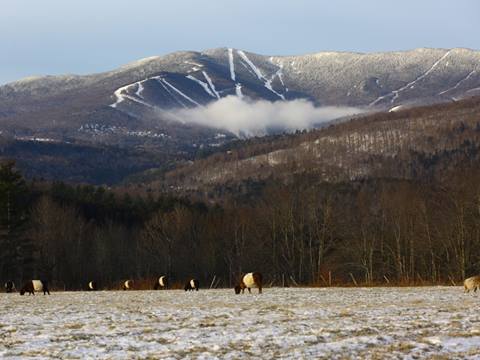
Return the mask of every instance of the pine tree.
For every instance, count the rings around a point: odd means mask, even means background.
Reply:
[[[22,176],[15,168],[15,162],[9,161],[0,165],[0,273],[3,279],[15,279],[19,280],[30,275],[33,258],[33,247],[31,241],[26,237],[27,215],[29,196],[29,190]]]

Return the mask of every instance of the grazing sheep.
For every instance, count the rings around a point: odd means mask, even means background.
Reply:
[[[475,293],[479,287],[480,289],[480,276],[474,276],[464,280],[464,292],[467,293],[471,290],[473,290]]]
[[[162,276],[158,278],[154,285],[154,290],[163,289],[167,289],[168,287],[168,280],[167,276]]]
[[[50,295],[50,293],[48,287],[48,282],[44,280],[31,280],[27,282],[26,282],[20,291],[20,295],[24,295],[27,292],[32,295],[35,295],[35,291],[39,292],[43,291],[43,294],[46,295],[46,294]]]
[[[243,276],[240,282],[234,289],[236,294],[240,294],[240,292],[244,293],[245,288],[247,288],[249,292],[250,293],[251,293],[251,289],[252,287],[256,287],[259,289],[259,293],[262,293],[262,278],[263,280],[262,274],[257,272],[252,272],[254,273],[248,273]]]
[[[123,284],[123,290],[132,290],[133,288],[133,280],[126,280]]]
[[[7,281],[4,285],[6,293],[13,293],[11,292],[15,291],[15,285],[13,281]]]
[[[198,291],[199,289],[199,281],[196,279],[192,279],[188,281],[187,281],[185,285],[185,291],[192,291],[194,290]]]
[[[97,283],[94,281],[90,281],[88,284],[87,290],[90,291],[95,291],[99,288],[97,288]]]

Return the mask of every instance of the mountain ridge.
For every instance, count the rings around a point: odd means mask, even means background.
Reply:
[[[230,48],[234,50],[241,50],[243,49],[225,46],[215,48],[211,48],[201,51],[181,50],[161,55],[154,55],[127,62],[112,70],[101,71],[85,74],[74,73],[52,74],[42,74],[30,75],[11,81],[4,83],[0,83],[0,87],[11,85],[16,83],[40,80],[44,78],[79,77],[85,77],[94,76],[112,73],[124,69],[132,68],[136,66],[140,66],[149,62],[158,60],[165,56],[169,55],[189,53],[201,55],[201,54],[223,49],[226,50]],[[257,54],[266,57],[293,57],[331,55],[345,54],[354,55],[367,55],[390,54],[396,54],[409,53],[417,51],[430,50],[442,50],[446,51],[451,50],[456,50],[470,52],[480,52],[480,50],[466,47],[443,48],[431,47],[421,47],[417,48],[414,48],[402,50],[378,51],[369,52],[344,50],[340,51],[330,50],[324,50],[316,52],[309,52],[298,54]]]
[[[385,111],[444,102],[452,102],[480,94],[480,51],[465,48],[443,49],[423,48],[382,53],[322,52],[297,56],[277,56],[261,55],[234,48],[216,48],[203,51],[180,51],[161,56],[149,57],[132,62],[110,71],[87,75],[66,75],[25,78],[0,87],[0,132],[4,139],[50,139],[58,142],[87,144],[144,150],[153,154],[162,154],[161,158],[170,163],[179,159],[190,160],[199,152],[210,152],[236,138],[236,134],[220,124],[186,122],[174,116],[180,108],[187,111],[205,108],[230,96],[272,103],[302,99],[317,107],[334,106],[359,108],[368,112]],[[281,132],[286,130],[272,122],[267,131]]]
[[[397,106],[420,105],[436,102],[452,101],[480,93],[480,51],[464,48],[442,49],[419,48],[411,50],[369,53],[341,52],[320,52],[297,56],[279,56],[261,55],[233,48],[215,48],[202,51],[180,51],[161,56],[147,57],[124,65],[114,70],[88,75],[63,75],[26,78],[0,86],[0,121],[4,128],[9,123],[20,129],[24,128],[37,132],[42,130],[42,121],[33,122],[28,120],[34,113],[37,118],[47,117],[52,120],[66,125],[66,117],[77,118],[79,113],[83,113],[82,121],[72,121],[72,126],[66,132],[76,138],[81,127],[92,123],[92,114],[109,112],[108,107],[116,110],[108,116],[110,122],[127,117],[136,119],[132,124],[140,123],[152,131],[159,123],[166,124],[157,111],[175,108],[190,108],[209,103],[230,95],[270,101],[304,99],[311,101],[317,106],[347,106],[362,107],[371,111],[392,109]]]
[[[349,56],[364,57],[370,57],[400,55],[410,55],[416,53],[447,52],[456,52],[479,55],[480,51],[467,48],[419,48],[408,50],[381,52],[360,52],[338,51],[324,51],[299,55],[264,55],[252,53],[241,49],[221,47],[223,48],[215,48],[202,51],[178,51],[164,55],[147,57],[122,65],[116,69],[85,75],[72,74],[52,75],[40,75],[31,76],[1,85],[0,86],[0,91],[10,88],[15,91],[20,85],[32,84],[36,82],[51,81],[65,81],[80,80],[84,81],[93,80],[99,81],[116,76],[121,75],[126,72],[133,71],[140,71],[132,76],[142,77],[144,73],[156,73],[164,63],[179,57],[200,57],[204,55],[210,56],[218,54],[220,52],[226,53],[230,48],[235,52],[241,51],[251,56],[278,60],[279,59],[308,58],[341,57]],[[122,85],[129,85],[127,83]]]

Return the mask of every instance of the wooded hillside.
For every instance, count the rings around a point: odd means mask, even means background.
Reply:
[[[220,286],[232,286],[243,271],[260,271],[265,275],[267,283],[312,284],[400,284],[459,283],[464,277],[480,273],[480,171],[479,163],[480,103],[477,98],[459,103],[371,116],[313,132],[247,142],[169,173],[165,183],[157,182],[156,186],[140,185],[110,189],[99,187],[25,181],[12,163],[4,163],[0,169],[0,279],[19,282],[31,278],[45,278],[65,289],[82,289],[92,280],[113,288],[126,278],[150,279],[167,274],[177,283],[189,277],[196,277],[207,286],[215,275],[220,280]]]

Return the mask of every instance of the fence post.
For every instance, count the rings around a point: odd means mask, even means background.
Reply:
[[[354,277],[352,273],[349,273],[351,278],[352,278],[353,282],[354,282],[355,286],[358,286],[357,282]]]

